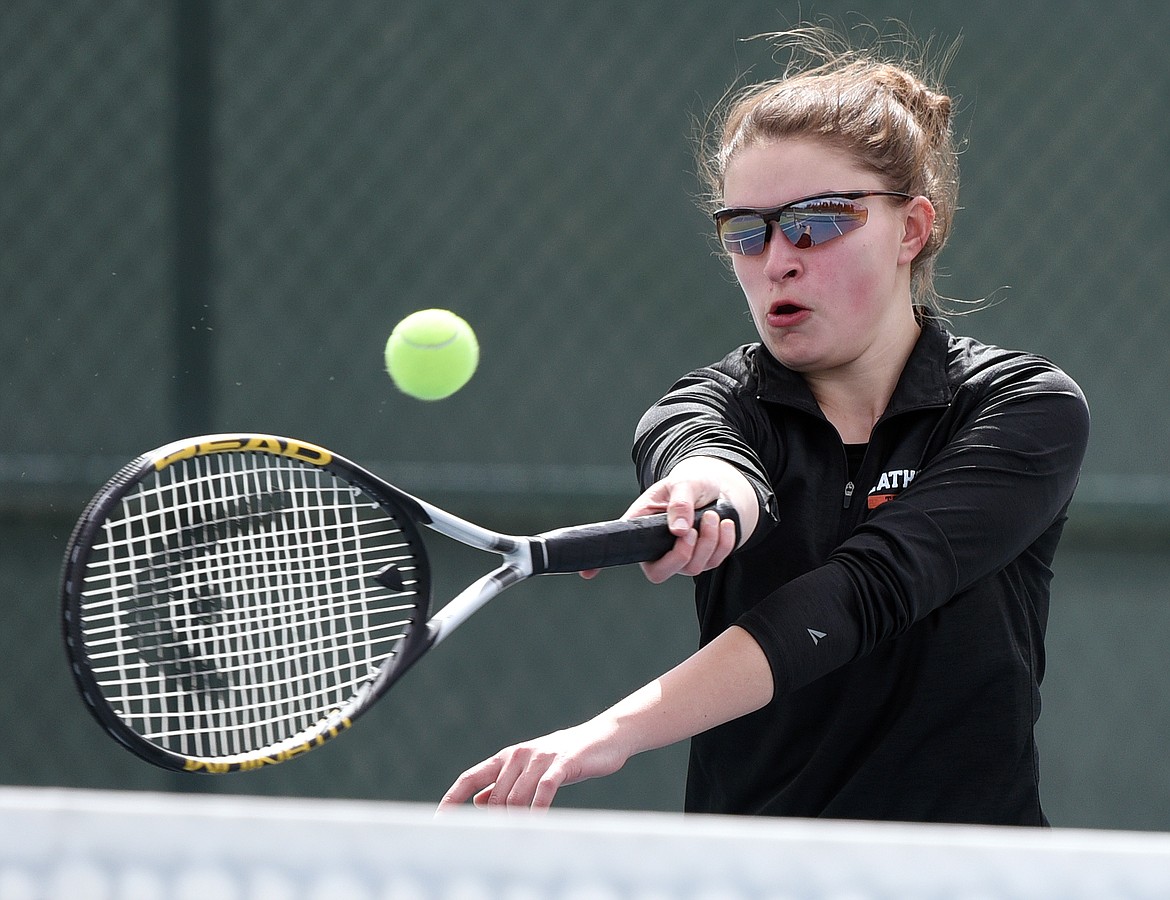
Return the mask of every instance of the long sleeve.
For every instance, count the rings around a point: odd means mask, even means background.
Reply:
[[[1060,371],[1032,357],[998,373],[990,385],[968,388],[982,391],[940,451],[928,461],[894,502],[882,504],[817,568],[781,586],[745,614],[739,623],[757,637],[769,656],[780,692],[790,692],[903,632],[956,595],[1015,561],[1054,526],[1059,527],[1076,485],[1089,431],[1088,409],[1078,387]],[[810,641],[809,630],[833,636],[831,640]]]
[[[751,541],[755,544],[776,520],[776,499],[761,456],[775,452],[775,438],[771,430],[750,409],[750,367],[742,349],[726,359],[733,371],[714,367],[697,370],[675,383],[667,395],[647,411],[638,426],[633,451],[639,479],[643,489],[663,477],[681,460],[695,456],[708,456],[724,460],[741,472],[753,487],[760,505],[759,523]]]

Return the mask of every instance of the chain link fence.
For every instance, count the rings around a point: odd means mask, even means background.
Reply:
[[[53,644],[56,555],[84,497],[128,458],[186,432],[241,429],[290,434],[327,445],[426,495],[523,531],[620,511],[636,488],[627,450],[637,417],[680,373],[754,337],[740,294],[713,251],[691,161],[693,128],[735,80],[774,72],[767,43],[740,39],[792,23],[774,2],[402,2],[166,3],[9,0],[0,21],[0,470],[5,597],[27,609],[6,624],[4,711],[48,697],[70,713],[54,756],[43,754],[38,733],[10,748],[3,780],[157,786],[171,781],[104,747],[77,707]],[[1135,2],[1041,4],[832,0],[802,10],[851,22],[903,19],[919,34],[964,41],[947,80],[960,99],[956,125],[966,140],[960,215],[941,262],[943,295],[993,301],[954,322],[955,330],[1048,354],[1080,381],[1091,401],[1095,427],[1081,493],[1083,506],[1170,516],[1170,305],[1164,296],[1170,281],[1170,66],[1163,51],[1170,6]],[[237,789],[434,799],[435,786],[502,742],[588,714],[683,654],[694,640],[685,586],[657,592],[615,573],[601,602],[570,579],[541,587],[542,630],[516,641],[514,599],[414,674],[378,725],[284,774],[259,775]],[[447,402],[425,405],[397,394],[381,368],[382,343],[399,317],[428,305],[455,308],[475,326],[482,344],[482,367],[468,387]],[[679,754],[581,794],[588,803],[677,807]],[[392,729],[412,735],[404,752]]]
[[[192,235],[175,230],[186,185],[176,178],[176,123],[184,101],[174,62],[186,40],[166,4],[10,3],[3,22],[4,209],[2,438],[5,480],[19,483],[23,458],[70,476],[82,457],[130,455],[188,425],[175,385],[190,382],[207,409],[190,427],[267,429],[317,437],[366,460],[427,464],[427,481],[574,478],[620,497],[631,488],[624,469],[632,423],[680,372],[754,336],[736,289],[711,253],[706,221],[693,202],[691,127],[738,75],[771,72],[768,46],[737,39],[784,23],[771,4],[597,3],[568,8],[531,3],[209,5],[207,82],[184,87],[210,96],[206,222],[210,252],[196,311],[177,309],[176,258]],[[1170,475],[1167,355],[1160,339],[1170,328],[1170,306],[1160,298],[1170,274],[1170,188],[1162,173],[1170,143],[1164,111],[1170,87],[1159,44],[1170,14],[1158,6],[1122,4],[1104,17],[1088,2],[1020,10],[1000,1],[969,15],[964,4],[882,4],[871,19],[899,13],[921,31],[965,40],[950,75],[966,140],[962,212],[942,263],[944,295],[996,302],[955,327],[1049,353],[1081,381],[1093,403],[1096,426],[1087,475]],[[483,339],[483,367],[468,390],[443,405],[425,406],[394,394],[380,367],[381,342],[402,314],[429,305],[451,306],[469,318]],[[191,342],[206,346],[206,371],[179,370]]]

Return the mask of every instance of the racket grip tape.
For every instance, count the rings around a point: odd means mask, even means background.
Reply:
[[[669,531],[666,513],[565,528],[538,535],[534,540],[533,552],[534,574],[572,573],[590,569],[611,567],[654,560],[666,554],[674,545],[677,536]],[[735,522],[738,544],[739,520],[734,507],[728,501],[721,500],[695,511],[695,528],[706,511],[715,510],[721,518]]]

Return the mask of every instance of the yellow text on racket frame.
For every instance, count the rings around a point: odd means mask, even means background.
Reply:
[[[192,443],[154,461],[154,468],[159,471],[181,460],[222,452],[251,451],[262,452],[294,458],[314,465],[327,465],[332,459],[332,454],[327,450],[311,443],[268,435],[225,436],[220,438]]]
[[[189,759],[184,762],[183,770],[189,772],[201,772],[216,774],[256,770],[265,766],[278,764],[303,754],[326,742],[351,726],[352,720],[348,718],[342,718],[336,724],[314,738],[303,743],[268,756],[236,762],[219,762],[212,760],[203,760]]]

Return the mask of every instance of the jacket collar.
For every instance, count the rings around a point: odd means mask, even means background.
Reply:
[[[929,321],[922,327],[921,333],[905,365],[883,418],[910,410],[950,404],[953,393],[947,374],[950,336],[937,322]],[[803,376],[780,363],[758,343],[754,348],[754,361],[758,378],[757,396],[762,401],[782,404],[821,416],[821,411]]]

